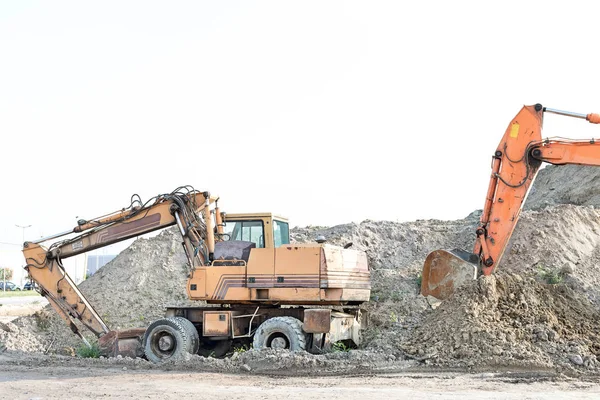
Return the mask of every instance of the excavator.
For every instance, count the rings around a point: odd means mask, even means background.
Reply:
[[[360,305],[370,299],[370,272],[365,252],[331,245],[320,240],[316,243],[290,244],[289,227],[286,219],[269,213],[231,214],[220,211],[217,197],[189,186],[182,186],[169,193],[157,195],[144,203],[138,195],[132,196],[130,204],[121,210],[89,220],[80,220],[73,229],[23,244],[27,272],[39,286],[39,290],[74,333],[90,346],[80,328],[85,327],[96,336],[101,355],[144,357],[156,363],[183,357],[187,354],[209,354],[221,356],[227,353],[235,341],[251,344],[256,348],[275,348],[321,352],[338,342],[358,345],[360,341],[359,331],[364,317]],[[116,331],[110,329],[67,273],[63,265],[63,259],[175,225],[181,236],[188,270],[186,291],[190,300],[198,300],[198,305],[191,307],[167,307],[165,317],[153,322],[147,327]],[[47,247],[42,243],[57,240]]]
[[[492,171],[484,206],[480,221],[475,231],[475,242],[472,252],[459,249],[448,250],[444,249],[436,250],[428,254],[423,267],[421,285],[421,294],[435,302],[443,301],[450,297],[456,289],[479,276],[492,274],[500,263],[516,224],[530,188],[543,162],[559,165],[572,164],[600,166],[600,143],[594,139],[578,140],[559,138],[542,139],[542,127],[544,112],[582,119],[594,124],[600,124],[600,114],[583,114],[547,108],[539,104],[524,106],[509,124],[493,156],[491,165]]]

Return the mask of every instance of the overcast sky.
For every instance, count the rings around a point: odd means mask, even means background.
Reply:
[[[289,217],[292,225],[329,225],[368,219],[403,221],[428,218],[457,219],[482,206],[488,183],[490,158],[508,123],[524,104],[535,104],[584,113],[600,111],[597,44],[600,2],[471,1],[269,1],[155,2],[151,1],[47,2],[0,1],[0,113],[2,189],[0,200],[0,243],[21,243],[22,230],[14,225],[29,225],[25,239],[34,239],[72,228],[78,218],[91,218],[127,206],[133,192],[147,198],[185,184],[222,196],[221,207],[228,212],[273,211]],[[600,128],[581,121],[550,115],[546,116],[543,136],[600,137]],[[20,247],[1,244],[0,265],[15,262]]]

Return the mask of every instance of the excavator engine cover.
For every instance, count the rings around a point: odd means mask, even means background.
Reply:
[[[477,278],[479,267],[478,256],[472,253],[459,249],[451,250],[435,250],[428,255],[425,261],[422,275],[421,290],[421,294],[426,297],[431,296],[439,300],[446,300],[453,293],[455,289],[467,282]]]

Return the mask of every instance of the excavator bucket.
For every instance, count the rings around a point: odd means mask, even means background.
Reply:
[[[135,328],[131,329],[118,331],[110,331],[99,338],[98,343],[100,354],[106,357],[115,357],[119,355],[123,357],[129,357],[134,358],[143,356],[142,340],[145,330],[144,328]]]
[[[477,278],[479,266],[479,258],[475,254],[458,249],[452,250],[437,250],[430,253],[425,260],[422,276],[421,287],[421,294],[426,297],[431,296],[441,301],[445,300],[453,293],[455,289],[467,282]]]

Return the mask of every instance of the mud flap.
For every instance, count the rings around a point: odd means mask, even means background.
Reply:
[[[421,290],[421,294],[426,297],[430,296],[434,298],[442,301],[451,296],[455,289],[467,282],[476,279],[478,274],[479,268],[478,258],[475,254],[458,249],[452,250],[437,250],[430,253],[426,258],[422,275]]]
[[[100,355],[107,357],[115,357],[119,355],[123,357],[129,357],[134,358],[143,356],[142,338],[145,332],[145,328],[135,328],[121,331],[110,331],[98,339]]]

